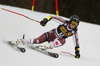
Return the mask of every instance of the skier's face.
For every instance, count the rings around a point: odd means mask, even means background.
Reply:
[[[78,23],[74,21],[73,20],[70,24],[71,29],[72,29],[78,26]]]
[[[74,29],[76,27],[75,24],[70,24],[71,29]]]

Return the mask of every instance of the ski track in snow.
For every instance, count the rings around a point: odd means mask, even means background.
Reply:
[[[41,35],[41,34],[50,30],[57,27],[59,24],[51,20],[45,27],[40,26],[40,24],[38,23],[25,18],[25,17],[20,16],[0,9],[0,66],[42,66],[40,65],[45,66],[99,66],[100,64],[100,51],[99,53],[100,48],[100,44],[99,40],[100,34],[100,25],[96,25],[87,23],[81,21],[79,27],[78,26],[79,30],[78,29],[79,38],[80,50],[81,58],[79,59],[77,59],[69,55],[60,53],[60,51],[67,51],[72,53],[73,55],[74,53],[74,46],[73,42],[72,37],[66,39],[66,44],[64,46],[52,49],[53,50],[47,50],[53,52],[54,52],[59,54],[59,58],[54,58],[46,55],[39,52],[35,51],[28,46],[22,46],[26,48],[26,52],[24,53],[18,52],[20,51],[15,50],[10,46],[3,41],[12,40],[14,40],[22,38],[22,35],[25,34],[26,36],[26,38],[35,38]],[[44,18],[50,15],[54,15],[52,14],[42,13],[34,11],[34,12],[25,9],[13,7],[10,6],[0,5],[1,8],[3,8],[17,12],[23,14],[39,21],[40,21]],[[62,18],[67,19],[67,18],[62,17]]]

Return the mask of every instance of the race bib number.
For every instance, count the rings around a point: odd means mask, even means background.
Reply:
[[[67,32],[69,31],[63,26],[61,26],[60,29],[63,35],[61,36],[65,35],[67,37],[71,36],[73,34],[71,32]]]

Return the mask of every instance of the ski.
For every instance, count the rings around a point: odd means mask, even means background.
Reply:
[[[11,42],[13,41],[7,41],[7,43],[13,47],[15,49],[22,52],[23,54],[26,50],[26,49],[21,47],[17,47],[19,46],[13,43]]]
[[[38,46],[34,46],[33,49],[37,51],[50,56],[56,58],[60,57],[59,56],[57,53],[53,53],[45,50],[44,49],[40,49]]]
[[[48,55],[52,57],[57,58],[60,56],[56,53],[49,52],[43,49],[41,49],[37,46],[34,46],[33,49],[42,53]],[[24,53],[26,50],[25,48],[19,47],[17,46],[19,45],[17,45],[11,41],[7,41],[7,43],[15,48],[15,49]]]
[[[53,53],[48,51],[45,50],[47,49],[42,49],[38,47],[40,46],[33,46],[32,48],[36,51],[37,51],[50,56],[56,58],[60,57],[59,56],[57,53]],[[20,51],[24,53],[26,50],[25,48],[19,47],[17,46],[19,45],[12,41],[7,41],[7,43],[15,48],[15,49]],[[25,34],[23,34],[23,39],[25,39]]]

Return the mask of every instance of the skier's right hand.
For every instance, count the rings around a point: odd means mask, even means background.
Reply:
[[[47,22],[51,20],[51,16],[47,16],[49,17],[43,19],[40,23],[40,25],[44,26],[48,23]]]
[[[48,21],[45,17],[40,23],[40,25],[45,26]]]

